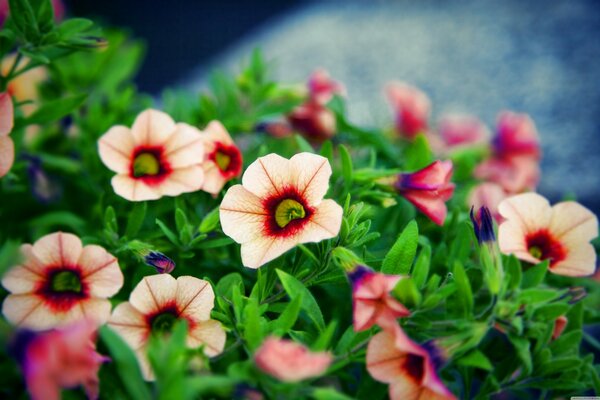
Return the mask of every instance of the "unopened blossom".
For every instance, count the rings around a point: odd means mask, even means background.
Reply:
[[[421,346],[411,340],[397,324],[392,327],[384,330],[372,337],[367,347],[366,362],[368,372],[375,380],[389,384],[389,396],[390,400],[449,399],[456,399],[453,395],[439,378],[437,371],[441,362],[438,351],[431,342]]]
[[[568,319],[565,315],[561,315],[554,321],[554,325],[553,329],[552,338],[554,340],[558,339],[562,334],[564,331],[568,323]]]
[[[123,284],[123,275],[119,267],[117,259],[100,246],[94,245],[82,246],[81,240],[73,234],[58,232],[43,236],[32,245],[24,244],[21,248],[23,259],[20,265],[13,267],[3,275],[2,284],[11,294],[3,301],[2,312],[8,321],[18,326],[36,330],[43,330],[67,325],[85,319],[90,319],[99,325],[107,321],[110,314],[111,304],[108,298],[117,293]]]
[[[79,386],[83,386],[88,399],[97,399],[99,394],[99,380],[98,373],[102,364],[110,359],[96,352],[95,344],[96,332],[96,324],[84,320],[60,329],[36,333],[29,331],[19,331],[15,340],[13,351],[16,355],[23,372],[28,392],[32,400],[61,400],[61,389],[71,389]]]
[[[9,136],[13,128],[14,120],[14,114],[13,103],[11,97],[7,92],[0,93],[0,178],[6,175],[11,169],[14,162],[15,153],[13,140]]]
[[[396,191],[405,198],[434,222],[439,225],[443,225],[447,214],[447,208],[445,202],[451,198],[454,192],[455,185],[450,182],[453,171],[453,165],[451,161],[442,161],[438,160],[420,170],[410,173],[404,173],[399,175],[394,184]]]
[[[353,313],[354,331],[363,331],[370,328],[376,324],[382,326],[395,325],[398,317],[406,317],[410,315],[410,311],[390,294],[396,285],[403,277],[378,273],[367,267],[363,266],[358,266],[347,275],[352,283]]]
[[[109,321],[109,326],[116,330],[136,353],[146,380],[153,380],[154,376],[146,356],[147,345],[151,335],[161,335],[170,333],[175,323],[179,320],[186,320],[188,324],[186,344],[188,348],[202,347],[205,355],[210,357],[220,354],[223,350],[227,335],[218,321],[210,319],[210,313],[214,306],[214,292],[209,282],[190,276],[181,276],[176,279],[168,274],[146,276],[139,282],[130,295],[129,302],[121,303],[115,308]]]
[[[337,130],[336,116],[331,110],[321,103],[314,101],[310,101],[295,108],[287,117],[288,120],[293,128],[309,139],[319,142],[326,140],[334,136]]]
[[[204,161],[202,165],[205,174],[202,190],[212,194],[217,195],[228,181],[239,176],[242,170],[242,154],[231,138],[224,126],[219,121],[211,121],[202,133],[202,137],[204,145]]]
[[[496,240],[493,223],[493,219],[492,215],[490,211],[487,207],[483,206],[475,211],[474,207],[471,208],[470,215],[471,220],[473,224],[475,235],[479,244],[495,242]]]
[[[482,207],[486,207],[490,212],[493,218],[499,223],[501,219],[498,210],[498,206],[503,200],[507,198],[507,194],[501,186],[495,183],[489,182],[485,182],[477,185],[471,191],[468,198],[467,205],[473,207],[478,210]]]
[[[426,132],[428,128],[428,121],[431,111],[430,101],[425,93],[415,87],[402,82],[392,82],[387,85],[386,90],[389,101],[395,114],[395,128],[398,133],[409,140],[414,138],[417,134]]]
[[[171,259],[165,255],[157,251],[150,251],[143,256],[144,262],[148,265],[154,267],[158,273],[165,273],[170,274],[175,268],[175,262]]]
[[[257,366],[264,372],[282,381],[289,382],[297,382],[306,379],[320,376],[326,372],[333,360],[331,353],[327,352],[313,352],[303,345],[290,340],[281,339],[274,337],[268,337],[256,352],[254,357]]]
[[[309,78],[307,86],[308,86],[310,99],[321,104],[325,104],[331,100],[335,94],[344,95],[346,91],[344,86],[340,83],[332,79],[329,74],[325,69],[320,68],[314,71]]]
[[[300,243],[317,242],[337,236],[341,227],[342,208],[333,200],[323,198],[329,188],[329,180],[332,170],[327,158],[309,153],[299,153],[288,160],[276,154],[271,154],[259,158],[248,167],[242,178],[242,184],[233,186],[226,193],[220,207],[220,219],[223,232],[241,245],[241,259],[246,267],[257,268],[279,256]]]
[[[194,127],[184,123],[176,123],[166,113],[156,110],[148,109],[137,116],[131,129],[124,126],[114,126],[98,140],[100,158],[107,167],[118,174],[112,178],[111,184],[116,194],[130,201],[156,200],[164,196],[177,196],[181,194],[200,190],[204,183],[204,172],[202,166],[204,154],[203,138],[200,131]]]
[[[500,250],[506,254],[513,254],[520,259],[534,264],[545,260],[549,260],[549,271],[560,275],[573,276],[583,276],[593,274],[596,267],[596,253],[590,241],[598,236],[598,221],[596,216],[589,210],[576,202],[570,201],[562,202],[551,207],[548,201],[543,197],[535,193],[525,193],[508,198],[499,204],[499,212],[505,220],[500,226],[498,238]]]

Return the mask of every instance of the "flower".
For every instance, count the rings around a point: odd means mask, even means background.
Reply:
[[[486,182],[479,184],[470,192],[467,205],[470,205],[476,209],[480,209],[482,207],[486,207],[497,222],[501,222],[501,218],[498,212],[498,206],[503,200],[507,198],[507,194],[501,186],[495,183],[489,182]]]
[[[274,337],[268,337],[256,352],[254,357],[257,366],[264,372],[282,381],[289,382],[297,382],[309,378],[320,376],[327,370],[333,360],[332,355],[328,352],[312,352],[303,345],[290,340],[281,339]]]
[[[109,360],[95,351],[95,345],[96,327],[94,323],[84,320],[59,330],[53,330],[36,334],[30,331],[21,331],[17,334],[14,351],[22,368],[29,393],[33,400],[61,400],[61,389],[83,386],[89,399],[97,399],[99,391],[99,381],[98,374],[101,364]]]
[[[337,130],[337,126],[335,114],[324,105],[315,101],[308,101],[308,102],[295,108],[287,117],[288,120],[294,129],[298,131],[308,138],[318,142],[326,140],[334,136]]]
[[[344,95],[345,93],[345,89],[343,85],[338,82],[333,80],[325,69],[317,69],[310,76],[307,84],[310,98],[315,102],[323,105],[330,101],[335,94]]]
[[[100,246],[94,245],[82,246],[81,240],[73,234],[58,232],[43,236],[32,245],[26,244],[20,247],[24,258],[21,265],[12,267],[2,278],[2,284],[11,294],[4,300],[2,311],[5,317],[13,324],[35,330],[42,330],[64,326],[83,319],[90,319],[99,325],[107,321],[110,314],[111,304],[108,299],[119,291],[123,284],[123,275],[119,267],[117,259]]]
[[[417,88],[409,85],[403,82],[392,82],[387,85],[386,90],[388,98],[396,115],[395,127],[398,132],[409,140],[413,139],[417,134],[426,132],[428,128],[428,121],[430,114],[430,102],[426,94]]]
[[[566,327],[568,322],[568,318],[566,316],[562,315],[555,319],[554,324],[552,336],[552,340],[555,340],[559,338],[564,331]]]
[[[515,254],[519,259],[533,263],[538,263],[544,260],[549,260],[549,271],[557,274],[569,276],[581,276],[593,274],[595,269],[596,255],[594,247],[588,242],[598,236],[598,220],[592,212],[578,203],[572,201],[562,202],[551,207],[548,201],[543,197],[535,193],[525,193],[508,198],[499,204],[499,212],[506,220],[499,226],[499,246],[501,251],[506,254]]]
[[[396,319],[400,317],[406,317],[410,315],[410,311],[393,297],[389,294],[403,277],[378,273],[365,266],[358,266],[348,275],[352,284],[353,294],[353,311],[354,327],[355,331],[362,331],[370,328],[374,325],[386,326],[390,324],[396,324]]]
[[[539,182],[540,176],[539,162],[533,158],[525,156],[501,157],[495,156],[482,162],[475,168],[474,175],[476,178],[496,183],[500,185],[508,194],[515,194],[529,190],[535,190]]]
[[[6,175],[10,170],[14,162],[14,144],[12,140],[9,136],[13,128],[14,120],[14,112],[13,103],[11,97],[7,92],[0,93],[0,178]]]
[[[438,123],[438,131],[446,146],[450,148],[453,147],[478,144],[485,142],[488,136],[488,130],[484,124],[477,118],[471,115],[453,114],[443,116]]]
[[[202,136],[205,152],[203,166],[205,178],[201,189],[216,196],[221,190],[226,182],[240,175],[242,168],[242,155],[240,151],[236,146],[229,134],[221,123],[217,121],[212,121],[207,126]]]
[[[429,343],[420,346],[411,340],[397,324],[390,329],[386,329],[372,337],[368,345],[366,357],[367,370],[375,380],[385,383],[389,383],[389,396],[391,400],[446,399],[456,399],[437,376],[437,369],[441,361],[436,348]]]
[[[474,208],[472,205],[470,213],[470,217],[473,224],[475,234],[479,244],[487,243],[496,241],[494,230],[493,221],[492,216],[490,211],[487,207],[483,206],[479,208],[477,213],[474,213]]]
[[[539,160],[541,153],[538,133],[533,120],[526,114],[521,114],[508,111],[504,111],[499,114],[496,128],[497,134],[493,142],[494,153],[503,157],[522,156],[528,156]]]
[[[145,263],[150,266],[154,267],[158,273],[171,273],[175,268],[175,262],[171,259],[165,255],[157,251],[150,251],[143,257]]]
[[[288,160],[276,154],[271,154],[259,158],[248,167],[242,178],[242,184],[232,186],[225,195],[220,207],[220,219],[223,232],[241,245],[241,254],[243,265],[252,268],[257,268],[281,255],[299,243],[316,242],[337,236],[341,225],[342,209],[335,201],[329,199],[323,200],[329,186],[329,178],[332,171],[328,160],[324,157],[309,153],[300,153]]]
[[[418,171],[411,173],[404,173],[399,175],[394,185],[396,190],[435,223],[441,226],[446,218],[447,210],[445,203],[452,197],[454,190],[454,184],[450,182],[453,170],[453,165],[451,161],[441,161],[439,160]]]
[[[214,304],[214,292],[209,282],[190,276],[181,276],[176,279],[168,274],[161,274],[144,277],[137,285],[131,293],[129,301],[119,304],[114,310],[108,324],[118,332],[123,338],[135,351],[141,366],[144,377],[148,380],[154,379],[151,369],[145,354],[147,345],[151,335],[169,334],[176,320],[187,320],[188,326],[188,331],[186,343],[188,348],[194,348],[202,346],[205,354],[210,357],[220,354],[223,350],[226,339],[226,334],[219,322],[211,319],[210,314]]]
[[[202,166],[204,153],[203,140],[199,130],[184,123],[176,123],[166,114],[160,111],[149,109],[138,115],[131,129],[124,126],[114,126],[98,140],[100,158],[107,167],[116,173],[111,182],[116,194],[130,201],[156,200],[163,196],[176,196],[180,194],[199,190],[204,185],[204,172]]]
[[[39,92],[38,87],[40,83],[47,79],[48,74],[45,67],[37,67],[28,70],[20,74],[8,82],[7,89],[8,93],[14,98],[17,103],[21,103],[27,101],[35,102],[33,103],[19,105],[19,108],[26,116],[31,114],[38,107],[35,103],[39,99]],[[3,58],[0,68],[3,76],[7,76],[17,58],[17,54],[13,53]],[[26,57],[22,57],[19,66],[30,64],[30,59]]]

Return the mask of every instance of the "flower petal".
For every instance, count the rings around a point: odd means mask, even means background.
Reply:
[[[143,314],[148,314],[159,309],[162,306],[175,299],[177,290],[177,282],[174,277],[168,274],[161,274],[159,275],[153,275],[144,277],[133,290],[130,296],[130,303]]]
[[[156,186],[155,191],[167,196],[177,196],[183,193],[193,192],[201,189],[204,181],[204,172],[201,165],[197,164],[182,168],[175,169],[163,182]]]
[[[206,320],[208,321],[203,321],[198,324],[188,333],[187,346],[193,348],[203,345],[204,347],[204,352],[207,356],[212,357],[222,353],[226,340],[226,334],[223,328],[219,322],[214,320]]]
[[[0,137],[4,137],[8,135],[12,130],[14,125],[14,109],[12,99],[8,92],[0,93]]]
[[[150,332],[150,327],[148,326],[143,314],[134,307],[129,302],[125,302],[118,305],[113,311],[108,323],[108,325],[121,335],[124,340],[129,344],[132,349],[137,350],[146,344],[147,338]]]
[[[210,319],[210,313],[214,305],[214,300],[215,296],[212,287],[208,281],[189,276],[182,276],[177,279],[177,290],[176,301],[180,315],[186,316],[193,320],[206,320]]]
[[[163,145],[174,132],[176,128],[176,124],[170,116],[164,112],[152,109],[149,109],[144,111],[137,116],[131,129],[132,134],[136,145]]]
[[[190,166],[196,164],[201,164],[204,156],[204,146],[201,133],[198,129],[190,125],[183,123],[178,123],[175,130],[164,145],[165,151],[165,157],[171,168],[176,169]]]
[[[595,214],[577,202],[570,201],[558,203],[552,207],[552,216],[550,222],[549,229],[553,236],[561,240],[561,242],[578,243],[590,241],[598,236],[598,220]]]
[[[521,224],[523,232],[526,233],[533,232],[543,228],[547,227],[550,222],[552,214],[552,210],[548,201],[543,197],[535,193],[525,193],[507,198],[499,204],[498,209],[501,216],[508,220]]]
[[[233,144],[231,137],[228,132],[220,121],[214,120],[207,125],[203,131],[203,138],[205,143],[209,142],[213,142],[213,143],[218,141],[224,144]]]
[[[56,232],[42,237],[34,243],[32,251],[39,260],[47,266],[76,266],[82,251],[82,244],[80,239],[76,236],[70,233]]]
[[[84,300],[79,303],[82,315],[85,319],[93,321],[98,325],[106,323],[109,319],[111,311],[111,304],[109,300],[101,298],[90,297],[92,298]],[[72,318],[65,318],[65,325],[77,320],[82,319],[75,313]]]
[[[335,237],[338,235],[341,225],[343,210],[341,206],[337,204],[334,200],[326,199],[321,202],[315,209],[314,213],[308,222],[303,228],[298,238],[298,243],[317,242]]]
[[[389,400],[414,400],[425,399],[429,400],[433,398],[429,397],[421,397],[423,389],[421,386],[412,379],[409,378],[399,379],[389,385]]]
[[[247,190],[241,185],[234,185],[228,189],[220,206],[220,219],[223,232],[234,240],[239,243],[244,243],[254,239],[260,236],[264,229],[267,213],[264,209],[260,199],[254,194]]]
[[[399,375],[402,374],[402,360],[406,357],[406,353],[399,350],[395,347],[395,339],[392,333],[386,330],[379,333],[372,337],[368,345],[366,359],[367,369],[370,375],[375,379],[381,382],[388,383],[394,382]]]
[[[310,205],[317,205],[323,199],[329,187],[329,181],[332,171],[328,159],[319,155],[304,152],[293,156],[290,160],[291,169],[295,176],[297,188],[301,196],[305,198]]]
[[[222,190],[227,181],[223,176],[217,166],[213,161],[206,161],[202,164],[202,168],[204,171],[204,182],[202,188],[203,191],[216,195]]]
[[[99,155],[103,163],[111,170],[118,173],[125,174],[129,173],[132,161],[131,159],[135,146],[134,139],[129,128],[122,126],[114,126],[98,140],[98,145]]]
[[[116,258],[110,254],[102,247],[95,245],[89,245],[84,247],[78,263],[82,270],[83,277],[90,287],[90,294],[95,297],[107,298],[112,296],[118,292],[123,285],[124,278]]]
[[[292,248],[298,243],[296,237],[286,238],[278,238],[259,236],[255,239],[241,244],[241,256],[243,265],[249,268],[257,268],[285,253]]]
[[[270,195],[282,193],[281,191],[294,183],[290,161],[276,154],[273,153],[259,158],[247,167],[242,178],[242,185],[249,191],[260,198],[266,198]]]
[[[576,277],[592,275],[596,268],[596,253],[592,244],[588,243],[584,243],[575,248],[569,248],[567,251],[567,257],[561,261],[552,266],[549,271],[560,275]]]
[[[6,319],[13,324],[19,326],[27,326],[34,328],[41,325],[42,329],[50,326],[54,319],[53,315],[46,313],[42,304],[43,300],[39,296],[32,294],[17,294],[7,296],[2,305],[2,312]],[[44,323],[40,324],[39,318],[43,318],[45,314],[46,316],[52,320],[49,325],[48,320]]]
[[[15,266],[6,272],[2,278],[2,285],[10,292],[14,294],[30,293],[39,287],[40,283],[44,280],[44,277],[35,271],[30,269],[25,266]]]
[[[116,194],[130,201],[142,201],[159,199],[161,196],[155,189],[145,184],[143,181],[134,179],[126,175],[117,175],[112,178],[111,183]]]
[[[14,162],[14,143],[10,137],[6,136],[0,136],[0,177],[5,176],[10,170]]]
[[[532,256],[527,249],[526,239],[526,234],[518,221],[505,221],[498,227],[498,242],[501,252],[505,254],[513,254],[520,259],[534,264],[540,262],[540,260]]]

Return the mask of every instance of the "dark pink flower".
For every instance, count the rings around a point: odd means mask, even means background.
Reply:
[[[307,84],[311,100],[320,104],[325,104],[330,101],[335,94],[344,95],[345,93],[345,89],[343,85],[331,78],[326,70],[322,69],[317,69],[310,76]]]
[[[395,114],[395,128],[400,134],[408,139],[413,139],[417,134],[426,132],[428,128],[428,121],[430,114],[430,102],[427,96],[417,88],[402,82],[392,82],[387,85],[386,90],[388,98]]]
[[[539,139],[536,127],[532,119],[526,114],[521,114],[508,111],[504,111],[499,114],[496,128],[497,132],[493,144],[494,151],[496,155],[501,157],[528,156],[538,160],[541,154]]]
[[[317,142],[321,142],[334,136],[337,130],[336,115],[322,103],[312,100],[295,108],[287,117],[289,122],[293,128],[309,139]]]

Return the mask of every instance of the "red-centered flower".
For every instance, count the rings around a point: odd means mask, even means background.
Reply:
[[[397,318],[410,316],[410,311],[390,294],[402,276],[387,275],[376,272],[367,267],[362,266],[358,266],[348,274],[350,280],[352,284],[353,294],[353,319],[355,331],[363,331],[370,328],[376,324],[383,327],[384,326],[395,325]]]
[[[313,100],[311,100],[297,107],[286,117],[293,128],[309,139],[319,142],[326,140],[334,136],[337,130],[337,126],[335,114],[323,104]]]
[[[290,340],[281,339],[274,337],[267,337],[255,354],[255,361],[257,366],[266,373],[282,381],[289,382],[297,382],[309,378],[321,376],[326,371],[333,360],[332,355],[328,352],[312,352],[304,346]]]
[[[10,170],[14,162],[14,144],[12,140],[9,136],[13,128],[14,120],[14,112],[13,103],[11,97],[7,92],[0,93],[0,178],[6,175]]]
[[[83,386],[88,399],[97,399],[99,392],[99,382],[98,373],[102,363],[109,360],[95,351],[96,324],[87,321],[82,321],[59,330],[54,330],[36,334],[29,331],[23,331],[18,334],[15,343],[20,347],[17,351],[29,394],[33,400],[61,400],[61,390]]]
[[[489,182],[485,182],[478,185],[472,190],[469,196],[467,204],[468,206],[473,207],[477,210],[483,207],[486,207],[497,222],[501,221],[500,215],[498,212],[498,206],[503,200],[507,198],[507,194],[501,186],[497,184]]]
[[[160,111],[149,109],[138,115],[131,129],[124,126],[114,126],[98,140],[100,158],[107,167],[116,173],[111,182],[116,194],[130,201],[156,200],[163,196],[176,196],[180,194],[200,190],[204,182],[204,172],[202,166],[204,148],[200,131],[194,127],[183,123],[176,124],[168,115]]]
[[[388,98],[395,114],[395,127],[398,133],[410,140],[414,138],[417,134],[426,132],[428,128],[428,121],[430,114],[430,102],[426,94],[417,88],[402,82],[392,82],[387,85],[386,90]]]
[[[538,133],[533,120],[526,114],[520,114],[508,111],[500,112],[498,117],[496,130],[497,130],[496,136],[493,142],[493,147],[495,154],[501,157],[526,156],[539,159],[541,153]]]
[[[441,361],[436,348],[430,343],[420,346],[411,340],[397,324],[373,336],[368,345],[366,357],[367,370],[375,380],[389,384],[389,396],[391,400],[414,400],[425,399],[430,400],[455,399],[454,395],[450,392],[440,379],[437,373],[438,365]]]
[[[2,278],[2,284],[11,294],[4,300],[2,311],[5,317],[13,324],[35,330],[43,330],[67,325],[83,319],[91,319],[99,325],[107,321],[110,314],[111,304],[108,298],[117,293],[123,284],[123,276],[116,258],[97,245],[82,246],[81,240],[73,234],[58,232],[42,237],[32,245],[26,244],[20,248],[24,259],[21,265],[11,268]]]
[[[549,260],[549,272],[569,276],[582,276],[594,274],[596,264],[596,254],[593,246],[589,242],[598,236],[598,220],[592,212],[578,203],[572,201],[562,202],[551,207],[548,201],[543,197],[535,193],[525,193],[508,198],[499,204],[499,212],[505,220],[500,226],[498,238],[500,250],[506,254],[513,254],[522,260],[533,263],[538,263],[544,260]]]
[[[307,84],[311,100],[321,104],[325,104],[330,101],[335,94],[344,95],[345,93],[345,89],[343,85],[338,82],[333,80],[325,69],[317,69],[310,76]]]
[[[236,185],[229,188],[220,206],[220,219],[223,232],[241,245],[242,262],[246,267],[257,268],[279,256],[300,243],[317,242],[337,236],[341,225],[342,209],[335,201],[323,198],[328,189],[331,172],[331,166],[326,158],[310,153],[300,153],[288,160],[276,154],[271,154],[259,158],[248,167],[242,178],[242,185]]]
[[[242,154],[231,138],[224,126],[218,121],[211,121],[203,132],[202,136],[205,154],[202,166],[204,170],[205,178],[201,189],[216,196],[221,190],[226,182],[239,176],[242,170]]]
[[[451,161],[442,161],[438,160],[426,167],[416,172],[400,174],[395,184],[395,189],[436,224],[443,225],[447,212],[446,202],[452,197],[455,186],[450,180],[453,172],[453,165]]]
[[[210,314],[214,304],[214,292],[209,282],[190,276],[181,276],[176,279],[168,274],[148,276],[143,278],[131,293],[129,301],[118,305],[114,310],[108,324],[118,332],[123,338],[135,351],[141,366],[144,377],[148,380],[153,380],[154,376],[146,357],[146,348],[151,335],[158,335],[169,333],[177,320],[187,319],[188,331],[186,342],[188,348],[202,347],[205,354],[210,357],[220,354],[223,350],[227,335],[218,321],[210,319]]]
[[[516,194],[524,191],[535,190],[540,178],[540,172],[539,163],[537,159],[527,156],[520,156],[504,157],[494,156],[479,164],[474,171],[474,176],[479,179],[499,184],[508,194]]]

